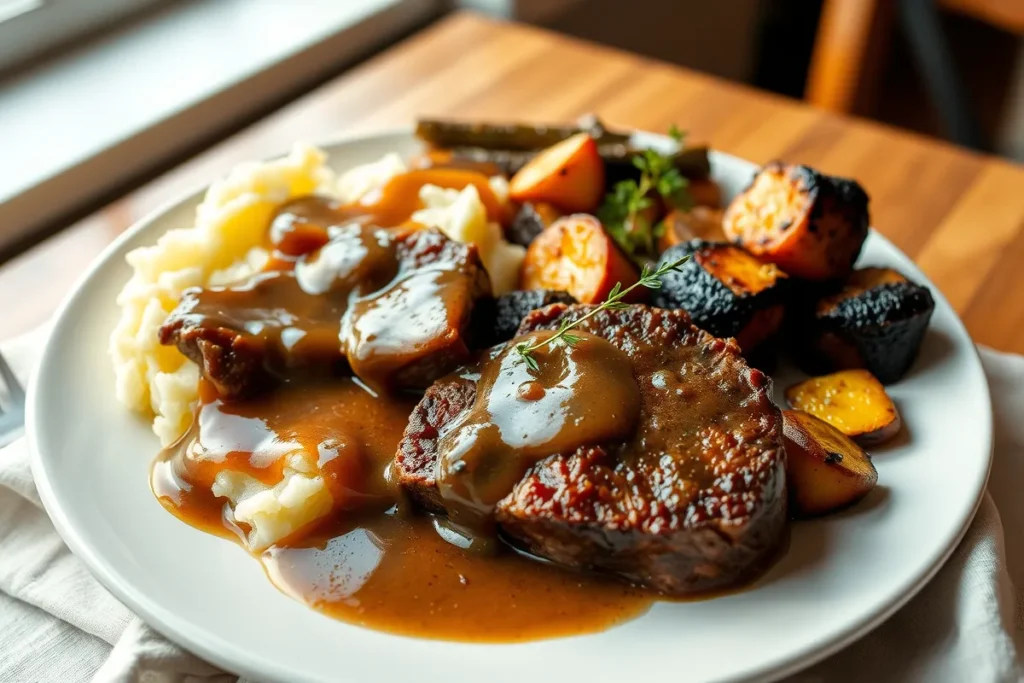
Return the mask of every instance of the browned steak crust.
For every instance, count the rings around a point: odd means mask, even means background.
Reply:
[[[771,380],[745,364],[734,341],[717,339],[690,325],[685,312],[633,306],[621,311],[603,311],[581,324],[580,329],[606,338],[632,358],[641,392],[641,420],[635,436],[627,442],[595,445],[547,458],[536,464],[497,507],[496,517],[503,533],[534,554],[569,567],[607,572],[667,594],[682,595],[734,585],[761,569],[775,554],[786,528],[786,497],[780,411],[771,403]],[[415,410],[396,457],[401,483],[417,503],[431,511],[444,511],[433,481],[438,434],[454,423],[475,398],[475,383],[470,375],[435,382]],[[528,315],[518,333],[557,328],[563,318],[579,319],[593,307],[555,304]]]

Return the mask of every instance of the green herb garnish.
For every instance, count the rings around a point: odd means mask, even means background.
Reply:
[[[661,224],[653,224],[645,211],[654,205],[655,195],[671,208],[684,208],[690,206],[692,202],[687,191],[687,181],[674,165],[675,155],[665,155],[655,150],[645,149],[632,159],[632,164],[641,171],[639,180],[626,180],[616,183],[611,192],[607,194],[597,214],[606,230],[628,255],[635,258],[649,257],[656,255],[656,241],[664,228]],[[673,123],[668,134],[677,144],[681,151],[684,135]]]
[[[582,338],[570,331],[603,310],[622,310],[630,305],[621,300],[638,287],[644,287],[650,289],[659,289],[662,285],[661,278],[670,271],[679,271],[679,267],[689,259],[688,255],[669,263],[662,264],[652,272],[649,265],[644,265],[639,280],[623,290],[621,281],[617,283],[609,293],[605,301],[582,317],[571,322],[567,319],[563,319],[556,333],[540,342],[529,344],[525,342],[516,345],[516,350],[532,371],[539,371],[539,365],[533,352],[559,339],[570,347],[576,345]]]

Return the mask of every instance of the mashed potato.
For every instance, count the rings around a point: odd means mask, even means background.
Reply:
[[[334,501],[317,469],[304,452],[285,456],[284,477],[276,486],[270,487],[244,473],[227,470],[218,473],[211,489],[215,496],[228,498],[232,506],[235,520],[249,525],[251,530],[246,540],[250,551],[261,551],[275,542],[290,535],[308,524],[329,514],[334,506]]]
[[[425,208],[413,213],[412,220],[426,225],[436,227],[452,239],[465,243],[473,243],[477,245],[483,263],[488,272],[494,293],[501,294],[517,288],[520,267],[527,251],[524,247],[506,242],[500,225],[487,220],[486,208],[474,186],[470,185],[461,190],[445,189],[431,185],[426,185],[421,189],[420,196]]]
[[[165,447],[186,431],[198,399],[199,368],[173,347],[160,345],[157,332],[188,287],[226,284],[246,277],[263,268],[269,255],[261,248],[272,213],[284,200],[312,193],[334,196],[348,204],[408,169],[396,153],[336,176],[326,164],[325,153],[307,146],[297,146],[287,157],[268,162],[241,165],[210,187],[197,210],[193,226],[168,231],[155,245],[134,250],[126,258],[134,273],[117,298],[122,315],[109,340],[119,400],[131,409],[151,417],[153,429]],[[236,519],[251,526],[248,545],[258,551],[332,511],[333,500],[317,468],[315,455],[297,452],[286,455],[283,480],[271,487],[239,471],[219,471],[212,487],[213,494],[230,499]],[[420,195],[425,208],[413,215],[415,221],[439,228],[454,240],[476,243],[497,294],[515,288],[525,249],[504,241],[499,224],[488,222],[486,209],[474,186],[460,192],[426,185]],[[499,202],[507,201],[507,183],[501,178],[492,178],[491,185]]]
[[[298,145],[290,155],[274,161],[241,165],[210,187],[197,209],[194,227],[170,230],[154,246],[138,248],[126,256],[134,274],[116,299],[122,314],[111,336],[110,346],[116,377],[116,393],[119,400],[131,409],[153,415],[153,428],[164,446],[170,443],[186,430],[198,395],[198,368],[174,348],[159,345],[158,330],[186,288],[199,285],[222,284],[245,276],[262,267],[268,255],[258,246],[263,243],[266,227],[276,206],[290,198],[332,188],[335,179],[321,150]]]

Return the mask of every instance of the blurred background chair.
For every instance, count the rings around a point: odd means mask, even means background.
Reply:
[[[915,63],[947,137],[956,143],[977,149],[991,149],[996,142],[984,134],[954,53],[954,49],[942,19],[943,9],[965,15],[1018,36],[1024,35],[1024,2],[1019,0],[848,0],[824,0],[804,97],[815,106],[841,113],[855,113],[877,97],[879,75],[885,64],[894,28],[902,30]],[[1011,109],[1010,119],[1019,119],[1023,114],[1017,101],[1021,87],[1017,84],[1018,93],[1007,104]],[[1020,127],[1024,121],[1010,120],[1009,124]],[[1024,70],[1018,66],[1016,76],[1019,82]]]

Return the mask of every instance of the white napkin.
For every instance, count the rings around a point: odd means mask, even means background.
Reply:
[[[982,349],[982,358],[992,391],[996,429],[995,458],[989,490],[968,533],[946,565],[924,590],[886,623],[861,640],[810,669],[788,679],[793,683],[895,681],[1000,683],[1023,680],[1018,651],[1024,652],[1024,594],[1014,587],[1024,585],[1024,501],[1016,493],[1024,478],[1024,358]],[[21,439],[0,451],[0,681],[223,681],[236,680],[163,639],[107,593],[65,547],[42,509],[30,474],[26,444]],[[22,378],[27,378],[43,333],[39,331],[0,348]]]

